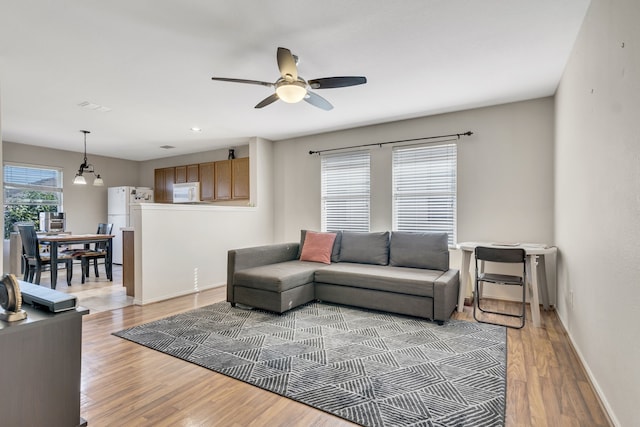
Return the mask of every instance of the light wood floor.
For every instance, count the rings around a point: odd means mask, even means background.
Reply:
[[[81,398],[81,415],[93,426],[350,426],[355,425],[339,418],[192,364],[111,335],[117,331],[225,299],[225,288],[219,288],[145,306],[133,306],[97,312],[84,317]],[[506,426],[611,426],[601,407],[559,321],[554,312],[542,312],[543,328],[534,328],[528,323],[523,330],[508,329],[507,405],[506,412]],[[455,313],[453,318],[473,320],[471,309],[465,306],[465,313]],[[122,283],[103,284],[116,291]],[[502,302],[488,302],[495,307],[509,305]]]

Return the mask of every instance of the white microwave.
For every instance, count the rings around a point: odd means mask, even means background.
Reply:
[[[188,183],[178,183],[174,184],[173,189],[173,203],[193,203],[200,202],[200,182],[190,182]]]

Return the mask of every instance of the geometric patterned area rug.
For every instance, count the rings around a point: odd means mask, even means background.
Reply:
[[[304,305],[280,315],[256,309],[233,308],[226,301],[121,331],[115,335],[201,366],[365,426],[503,426],[505,417],[506,373],[506,332],[505,327],[450,319],[442,326],[427,320],[351,307],[315,302]]]

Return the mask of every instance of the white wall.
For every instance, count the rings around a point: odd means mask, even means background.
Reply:
[[[638,425],[640,418],[640,369],[638,362],[640,355],[640,332],[638,325],[640,314],[640,262],[640,139],[638,129],[640,114],[640,3],[636,0],[593,0],[565,71],[556,96],[556,190],[555,207],[556,241],[561,251],[559,262],[559,297],[558,312],[581,358],[616,424],[622,426]]]
[[[300,229],[321,229],[320,199],[320,160],[318,155],[308,155],[309,151],[446,134],[460,133],[470,130],[475,135],[461,138],[458,147],[458,180],[457,241],[497,241],[553,243],[553,167],[554,107],[552,97],[529,101],[464,111],[281,141],[275,144],[275,240],[280,241],[297,241]],[[371,148],[371,231],[392,230],[392,187],[391,146]],[[494,292],[488,287],[488,295],[518,298],[515,294]],[[453,267],[459,267],[459,257],[454,253],[451,259]],[[549,277],[553,296],[555,287],[555,277]]]
[[[249,145],[251,188],[250,207],[215,206],[207,204],[194,205],[142,204],[134,208],[135,229],[134,233],[136,265],[135,270],[135,304],[145,304],[225,284],[227,269],[227,251],[231,249],[273,243],[273,142],[253,137]]]
[[[10,252],[9,242],[3,239],[3,245],[2,245],[0,260],[3,260],[0,264],[2,273],[10,271],[9,264],[9,250]],[[0,165],[4,164],[3,163],[3,153],[2,130],[2,102],[1,89],[2,87],[0,83]],[[0,229],[4,231],[4,214],[0,220]],[[4,174],[0,174],[0,188],[3,188],[3,178]],[[4,190],[3,193],[0,197],[1,200],[4,200]],[[5,267],[5,262],[7,263],[6,268]]]

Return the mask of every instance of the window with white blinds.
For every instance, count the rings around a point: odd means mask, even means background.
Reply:
[[[15,222],[31,222],[38,226],[40,212],[60,212],[62,208],[63,185],[62,170],[58,168],[5,163],[3,168],[4,218],[4,237],[9,238]]]
[[[449,236],[449,244],[453,245],[456,240],[456,183],[457,161],[457,144],[451,144],[404,147],[393,148],[393,229],[399,231],[413,231],[422,232],[426,231],[447,232]]]
[[[339,154],[325,155],[321,156],[321,179],[322,231],[369,231],[370,197],[370,156],[368,151],[359,151]]]

